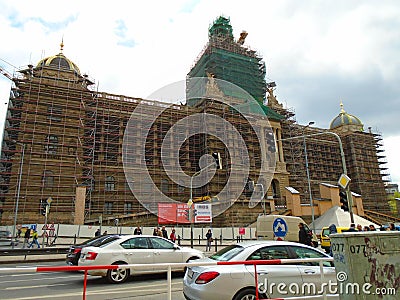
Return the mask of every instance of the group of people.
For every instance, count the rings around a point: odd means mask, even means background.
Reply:
[[[100,229],[97,229],[95,233],[95,237],[97,237],[101,235],[101,233]],[[107,235],[108,233],[109,232],[105,231],[104,230],[103,235]]]
[[[24,242],[23,247],[24,249],[25,245],[28,245],[27,248],[33,248],[34,243],[37,247],[38,248],[40,248],[40,244],[38,240],[39,237],[38,234],[37,230],[35,228],[31,229],[32,228],[27,228],[24,235]],[[31,242],[29,242],[30,238],[32,238]]]
[[[161,230],[159,227],[154,228],[153,232],[153,236],[157,236],[164,237],[162,238],[168,239],[175,243],[177,238],[175,229],[173,227],[170,234],[168,236],[168,233],[165,227],[166,226],[162,226]]]
[[[176,230],[172,227],[170,235],[164,225],[163,227],[162,225],[161,230],[159,227],[155,227],[153,231],[153,236],[159,236],[169,240],[175,243],[177,239]],[[211,246],[213,241],[212,232],[209,228],[206,234],[206,251],[211,251]],[[138,226],[137,226],[134,231],[134,235],[142,235],[142,229]]]

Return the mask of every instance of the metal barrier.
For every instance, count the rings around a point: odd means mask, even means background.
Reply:
[[[80,266],[61,266],[39,267],[7,268],[0,268],[0,274],[9,272],[18,273],[52,272],[79,271],[84,271],[84,282],[82,299],[86,300],[87,278],[88,270],[95,270],[104,269],[111,270],[131,268],[134,269],[151,269],[155,267],[165,268],[167,272],[167,288],[168,300],[172,300],[172,267],[180,268],[196,266],[234,265],[244,264],[245,265],[254,265],[255,278],[256,296],[256,300],[263,300],[259,298],[258,285],[257,265],[269,265],[290,264],[297,263],[318,262],[319,264],[321,276],[321,282],[323,282],[324,277],[323,266],[323,262],[328,261],[333,261],[333,258],[307,258],[305,259],[284,259],[262,260],[234,261],[197,262],[193,261],[189,263],[170,263],[148,264],[135,264],[113,265]],[[325,290],[323,295],[325,300],[328,299]],[[292,297],[289,299],[295,299],[300,297]],[[283,299],[285,298],[277,298],[273,300]]]

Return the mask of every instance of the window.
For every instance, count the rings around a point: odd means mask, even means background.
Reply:
[[[127,240],[120,244],[124,249],[147,249],[149,248],[147,238],[145,237],[136,237],[138,238],[134,238]]]
[[[112,214],[113,206],[113,202],[105,202],[104,207],[104,213],[107,214]]]
[[[115,180],[113,176],[108,176],[106,177],[105,186],[105,190],[108,191],[115,191]]]
[[[152,246],[152,248],[157,249],[172,249],[174,248],[174,244],[170,242],[160,238],[158,238],[154,237],[150,238]]]
[[[129,181],[125,181],[125,189],[126,191],[130,191],[131,189],[132,186],[132,191],[134,186],[134,181],[128,182]]]
[[[131,202],[128,202],[124,203],[124,213],[127,214],[131,214],[132,212],[132,204]]]
[[[55,135],[48,135],[45,140],[44,151],[47,154],[57,154],[58,142],[58,137]]]
[[[54,173],[52,171],[48,170],[47,170],[43,172],[42,181],[42,186],[46,188],[51,187],[53,187],[54,183]]]
[[[179,180],[178,187],[178,191],[179,193],[183,193],[185,191],[184,182],[181,180]]]
[[[162,193],[167,194],[169,190],[169,185],[168,180],[164,179],[162,179],[161,182],[161,189]]]
[[[48,112],[47,120],[48,119],[52,121],[59,122],[61,121],[61,117],[60,116],[62,113],[62,107],[58,106],[48,106],[47,112]]]
[[[266,247],[256,250],[252,255],[251,254],[247,260],[257,260],[261,259],[261,260],[282,259],[289,259],[290,257],[286,247],[284,246],[269,246],[271,247]]]
[[[328,257],[321,253],[311,249],[300,247],[295,247],[291,248],[293,249],[297,257],[295,258],[302,258],[300,259],[307,258],[324,258]],[[303,263],[301,264],[312,266],[317,266],[320,264],[317,262],[306,262],[308,263]],[[327,262],[323,262],[323,266],[328,267],[330,267],[334,265],[330,262],[326,261]]]

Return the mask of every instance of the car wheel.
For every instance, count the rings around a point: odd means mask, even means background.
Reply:
[[[256,293],[254,289],[248,288],[239,292],[233,299],[234,300],[255,300],[256,298]]]
[[[128,268],[125,268],[121,269],[117,269],[111,270],[111,269],[107,271],[107,279],[109,282],[114,284],[121,283],[125,282],[128,278],[130,274],[130,270]],[[121,264],[126,264],[124,263],[115,263],[112,265]]]

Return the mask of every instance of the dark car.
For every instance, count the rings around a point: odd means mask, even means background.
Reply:
[[[81,253],[82,248],[90,246],[97,247],[104,245],[119,238],[120,238],[121,235],[115,234],[111,234],[109,235],[105,235],[97,236],[86,241],[82,243],[70,246],[70,247],[67,253],[66,259],[66,263],[70,265],[78,265],[78,263]]]

